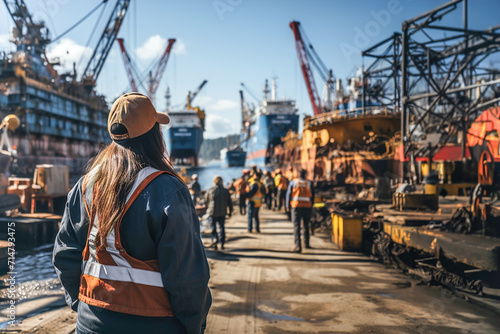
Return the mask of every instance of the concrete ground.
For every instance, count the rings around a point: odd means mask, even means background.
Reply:
[[[228,240],[224,251],[207,250],[212,271],[211,286],[213,297],[213,304],[208,320],[207,333],[500,333],[499,314],[481,308],[454,296],[443,288],[425,286],[398,271],[375,262],[365,255],[337,251],[325,236],[312,236],[311,243],[312,248],[297,254],[291,252],[294,246],[292,223],[287,220],[285,215],[265,210],[261,213],[261,234],[247,233],[246,218],[238,215],[227,223],[226,232]]]
[[[293,245],[293,234],[292,225],[284,214],[263,210],[261,214],[261,234],[247,233],[245,217],[236,215],[228,221],[226,227],[228,240],[224,251],[207,248],[212,277],[210,283],[214,302],[208,318],[207,333],[411,333],[500,333],[500,314],[481,308],[452,295],[442,288],[419,285],[418,281],[373,261],[365,255],[337,251],[327,237],[318,235],[311,238],[311,244],[314,248],[299,254],[292,253]],[[40,287],[34,286],[29,298],[17,304],[17,318],[27,317],[18,325],[5,327],[8,311],[6,303],[0,304],[0,333],[73,333],[77,315],[64,305],[62,291],[54,289],[54,282],[43,282]],[[203,241],[210,247],[210,237],[205,232]]]

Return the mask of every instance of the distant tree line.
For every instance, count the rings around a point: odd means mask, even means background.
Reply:
[[[230,135],[226,137],[222,137],[214,139],[204,139],[200,152],[200,158],[205,161],[218,160],[220,159],[220,150],[229,146],[235,145],[235,144],[239,143],[240,135],[236,134],[237,135]]]

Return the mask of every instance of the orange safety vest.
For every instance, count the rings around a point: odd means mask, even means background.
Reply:
[[[261,190],[261,185],[260,181],[256,181],[252,179],[252,183],[249,184],[250,188],[253,184],[257,183],[258,187],[258,189],[256,193],[250,198],[247,200],[254,202],[254,204],[256,208],[260,208],[263,196]]]
[[[289,205],[293,208],[311,208],[312,206],[311,198],[312,196],[311,190],[311,186],[309,181],[303,181],[296,179],[297,186],[292,189],[291,195],[292,197]]]
[[[86,246],[83,253],[82,273],[79,292],[79,299],[87,304],[118,312],[140,316],[159,317],[173,317],[174,315],[170,302],[169,296],[163,285],[158,259],[145,261],[138,260],[129,255],[121,244],[119,229],[121,220],[106,238],[106,242],[104,246],[97,235],[98,231],[98,221],[97,214],[91,215],[89,208],[92,200],[92,193],[95,180],[89,180],[86,177],[83,190],[85,207],[90,220],[89,231]],[[149,183],[158,176],[164,173],[172,173],[157,170],[151,167],[146,167],[139,172],[127,199],[122,218],[135,200]]]
[[[236,180],[234,184],[235,190],[236,188],[236,193],[239,195],[247,193],[246,192],[246,185],[244,180],[240,178],[241,179]]]
[[[288,186],[288,179],[286,177],[282,176],[281,177],[279,180],[279,182],[278,189],[285,191],[283,190],[287,190]]]

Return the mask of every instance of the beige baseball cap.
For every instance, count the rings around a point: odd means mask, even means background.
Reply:
[[[141,93],[131,92],[120,96],[112,105],[108,118],[108,131],[112,139],[118,141],[135,138],[140,136],[146,133],[153,128],[156,123],[163,124],[168,124],[170,120],[168,114],[157,112],[149,98]],[[117,125],[121,125],[126,128],[126,133],[116,133],[116,131],[112,131]]]

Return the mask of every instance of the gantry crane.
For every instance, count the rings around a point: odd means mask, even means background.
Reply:
[[[155,74],[150,82],[149,88],[148,90],[151,100],[154,100],[155,95],[159,85],[159,83],[164,72],[171,52],[172,47],[176,40],[174,39],[169,39],[168,42],[167,46],[162,56],[159,61],[155,71]]]
[[[136,92],[138,91],[133,72],[131,62],[130,56],[129,55],[125,48],[124,43],[124,39],[122,38],[117,38],[117,42],[118,42],[120,47],[122,56],[127,74],[128,77],[133,91]]]
[[[169,39],[165,50],[158,62],[155,70],[154,75],[150,74],[150,81],[147,94],[153,102],[161,79],[165,70],[173,45],[176,40],[174,39]],[[123,38],[117,38],[120,48],[125,67],[130,83],[131,87],[133,91],[138,91],[138,85],[135,78],[138,75],[136,70],[132,67],[132,61],[125,47]]]

